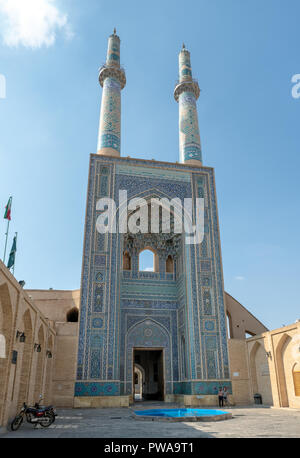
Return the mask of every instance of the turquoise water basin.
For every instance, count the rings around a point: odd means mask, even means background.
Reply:
[[[155,409],[139,410],[133,411],[138,419],[164,420],[183,421],[212,421],[223,420],[227,419],[232,418],[232,414],[228,412],[220,410],[210,409],[203,409],[183,408],[178,409]]]

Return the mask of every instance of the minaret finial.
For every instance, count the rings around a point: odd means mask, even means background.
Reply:
[[[116,28],[114,28],[114,32],[113,32],[115,36],[116,34]]]
[[[185,49],[185,44],[183,42],[182,46],[182,49]]]

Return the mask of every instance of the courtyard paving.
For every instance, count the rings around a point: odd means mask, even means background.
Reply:
[[[216,422],[184,422],[138,421],[134,419],[132,410],[163,407],[168,408],[179,407],[171,404],[147,402],[149,403],[138,403],[130,408],[98,409],[58,409],[55,423],[48,428],[34,428],[32,424],[24,423],[17,432],[5,431],[0,438],[103,438],[107,439],[114,438],[167,438],[171,439],[190,438],[300,438],[300,409],[276,409],[259,406],[239,407],[234,407],[222,409],[233,413],[233,419]]]

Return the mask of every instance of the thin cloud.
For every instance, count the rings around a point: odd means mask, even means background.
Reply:
[[[245,277],[241,276],[235,276],[234,279],[238,281],[242,281],[245,280]]]
[[[154,271],[153,267],[148,267],[144,269],[144,271],[151,272],[152,272]]]
[[[67,15],[61,12],[58,7],[55,0],[0,0],[0,17],[1,19],[0,28],[3,41],[7,46],[14,47],[22,46],[30,48],[41,48],[43,45],[49,47],[55,43],[57,32],[62,31],[67,39],[72,38],[73,33],[69,24]]]

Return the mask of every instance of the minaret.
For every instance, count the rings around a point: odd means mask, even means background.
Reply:
[[[100,84],[103,88],[98,141],[97,154],[113,156],[120,156],[121,121],[121,91],[124,87],[126,83],[125,71],[120,66],[120,39],[116,34],[116,29],[114,29],[114,33],[109,37],[106,64],[100,69],[99,76],[99,80]]]
[[[190,55],[189,51],[185,49],[184,43],[182,49],[179,54],[179,82],[176,86],[174,92],[174,97],[177,102],[179,102],[179,136],[180,158],[180,162],[193,165],[202,166],[202,156],[197,111],[196,102],[200,94],[200,90],[197,81],[193,80],[190,59]]]

